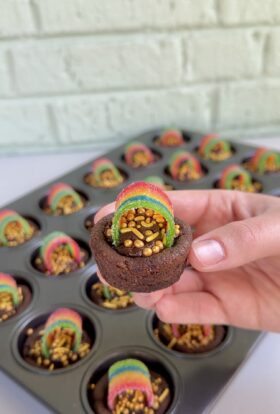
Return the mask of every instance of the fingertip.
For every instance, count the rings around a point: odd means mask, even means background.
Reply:
[[[160,300],[164,293],[164,290],[148,293],[133,293],[133,298],[135,302],[138,306],[143,308],[146,309],[154,309],[156,303]]]
[[[157,315],[160,320],[167,323],[171,323],[173,319],[172,317],[173,313],[173,302],[169,295],[165,295],[167,296],[162,297],[160,301],[157,302],[155,306],[155,310]]]
[[[94,222],[95,224],[101,219],[105,216],[113,212],[114,212],[114,203],[110,203],[100,208],[97,212],[94,217]]]

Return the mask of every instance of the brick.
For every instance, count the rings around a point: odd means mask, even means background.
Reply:
[[[52,108],[57,126],[59,137],[59,141],[64,144],[80,144],[91,143],[98,140],[104,142],[104,140],[112,138],[111,131],[108,125],[107,118],[107,104],[106,99],[90,97],[79,97],[77,98],[71,98],[60,100],[52,104]]]
[[[43,103],[18,101],[19,102],[11,102],[7,101],[0,101],[0,115],[1,123],[0,146],[2,147],[16,144],[23,147],[27,145],[44,146],[53,143],[54,139],[51,128],[46,108]]]
[[[86,40],[80,41],[42,42],[26,46],[14,48],[15,71],[19,90],[21,94],[76,92],[86,90],[97,90],[139,87],[146,87],[171,85],[178,82],[181,74],[180,47],[177,39],[152,38],[147,39],[138,37],[129,39],[98,41]]]
[[[244,77],[250,77],[260,74],[262,67],[262,53],[265,36],[265,32],[243,29],[223,29],[218,30],[196,31],[187,36],[185,42],[185,52],[187,56],[187,67],[185,75],[186,80],[221,80]]]
[[[17,36],[22,35],[27,35],[35,33],[35,27],[32,15],[30,4],[30,0],[2,0],[1,3],[2,3],[0,17],[0,38]]]
[[[97,0],[70,0],[66,1],[48,0],[34,0],[40,13],[40,17],[43,33],[96,32],[120,30],[136,30],[148,28],[173,28],[212,24],[216,22],[216,13],[214,0],[194,0],[156,0],[109,0],[103,1]]]
[[[257,24],[264,23],[262,24],[273,23],[278,22],[280,18],[280,5],[279,0],[234,0],[219,0],[220,20],[225,24],[231,25],[238,24]]]
[[[135,93],[112,97],[109,101],[109,114],[112,130],[119,136],[131,137],[143,130],[167,125],[177,125],[191,129],[206,130],[210,128],[211,118],[211,100],[212,96],[211,89],[205,87],[203,88],[197,88],[145,93]]]
[[[7,51],[5,50],[1,50],[0,53],[0,97],[6,97],[11,95],[13,91],[12,90],[12,83],[10,77],[8,65],[7,60]]]
[[[264,64],[265,66],[265,73],[269,75],[275,76],[279,77],[280,65],[280,30],[274,30],[270,33],[269,37],[269,41],[267,45]]]
[[[243,82],[239,84],[234,84],[221,86],[218,110],[218,126],[223,129],[230,128],[256,127],[259,125],[265,125],[271,123],[279,123],[280,117],[280,82],[274,81],[267,81],[257,82]]]

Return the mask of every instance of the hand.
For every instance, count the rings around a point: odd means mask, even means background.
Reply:
[[[171,323],[228,324],[246,328],[276,331],[280,332],[280,198],[270,196],[218,190],[171,191],[168,194],[174,206],[175,216],[187,222],[195,228],[194,237],[189,258],[192,268],[186,268],[179,281],[169,288],[148,294],[135,293],[134,298],[137,304],[142,307],[155,310],[160,320]],[[114,210],[114,205],[110,204],[102,209],[96,216],[96,221]]]

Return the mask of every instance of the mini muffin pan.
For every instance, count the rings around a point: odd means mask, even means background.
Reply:
[[[91,302],[88,293],[91,283],[95,280],[96,266],[91,255],[85,267],[69,274],[56,277],[48,277],[36,270],[32,263],[44,236],[53,231],[62,231],[76,239],[82,247],[89,251],[89,227],[95,213],[103,205],[114,200],[121,189],[131,182],[144,179],[149,176],[161,176],[166,184],[176,189],[204,189],[215,188],[215,184],[224,168],[231,164],[240,164],[253,153],[254,147],[232,142],[233,156],[225,161],[217,162],[201,159],[197,152],[197,146],[203,135],[183,130],[185,143],[180,148],[191,152],[202,162],[205,174],[199,181],[181,182],[172,179],[168,173],[167,166],[171,155],[177,148],[162,147],[157,144],[158,131],[153,131],[134,138],[147,144],[158,156],[156,162],[144,168],[130,168],[124,161],[124,145],[106,154],[121,170],[126,178],[122,184],[112,189],[93,188],[84,182],[84,176],[89,172],[92,161],[49,183],[6,206],[35,221],[39,230],[32,239],[18,247],[0,247],[0,271],[10,274],[29,285],[32,295],[32,299],[29,305],[23,312],[0,324],[0,368],[56,413],[70,414],[83,413],[92,413],[91,402],[90,385],[106,372],[111,363],[121,358],[136,357],[163,375],[170,386],[172,397],[167,413],[185,414],[187,412],[194,414],[203,412],[208,409],[246,358],[260,337],[262,333],[228,327],[224,341],[216,348],[206,353],[196,354],[184,354],[168,349],[155,338],[153,331],[154,314],[133,306],[125,310],[115,311],[98,306]],[[90,327],[93,345],[89,354],[77,363],[65,368],[50,372],[28,364],[22,357],[22,345],[27,327],[42,321],[54,310],[59,307],[68,307],[78,311],[86,322],[86,328]],[[87,202],[83,209],[71,215],[63,216],[53,216],[45,214],[41,207],[49,187],[56,182],[65,182],[77,189],[84,197]],[[262,183],[262,192],[280,196],[279,173],[262,175],[252,174],[254,179]]]

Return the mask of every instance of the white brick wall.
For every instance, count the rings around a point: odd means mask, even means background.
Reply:
[[[219,131],[235,136],[269,133],[279,133],[280,119],[280,0],[30,0],[0,0],[0,151],[14,149],[18,150],[84,145],[115,145],[147,129],[170,124],[205,131]]]

